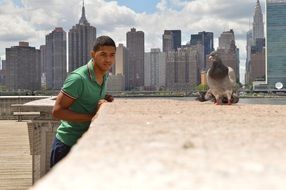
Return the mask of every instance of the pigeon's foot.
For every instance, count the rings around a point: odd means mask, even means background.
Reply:
[[[227,104],[229,105],[232,105],[232,101],[230,100],[229,99]]]
[[[217,102],[217,100],[215,99],[213,99],[213,103],[216,104]]]
[[[216,99],[218,100],[215,100],[215,104],[218,105],[222,105],[222,101],[220,99]]]

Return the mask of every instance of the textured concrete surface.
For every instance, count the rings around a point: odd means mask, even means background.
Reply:
[[[217,106],[209,102],[199,103],[201,102],[165,99],[117,99],[112,103],[105,103],[100,110],[98,117],[94,120],[90,129],[73,148],[70,154],[49,173],[34,186],[33,190],[68,190],[79,189],[116,190],[120,189],[127,190],[187,190],[191,189],[204,190],[286,190],[286,118],[286,106],[237,104],[230,106]]]

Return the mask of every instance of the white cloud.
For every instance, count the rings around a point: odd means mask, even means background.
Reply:
[[[3,57],[5,53],[5,48],[6,48],[17,45],[19,41],[28,41],[31,37],[36,36],[37,36],[37,32],[33,27],[33,26],[30,22],[26,20],[26,15],[24,10],[14,5],[13,5],[11,1],[4,1],[0,7],[0,29],[1,27],[0,34],[0,55],[3,59]]]
[[[87,17],[88,21],[92,23],[94,25],[100,30],[105,32],[109,32],[114,30],[117,28],[127,27],[136,25],[136,17],[140,14],[136,14],[133,10],[125,6],[120,6],[116,3],[118,2],[111,1],[113,2],[100,2],[102,3],[92,1],[89,5],[88,3],[86,7]]]
[[[15,17],[11,15],[7,16],[3,17],[5,16],[0,15],[0,21],[1,19],[0,26],[1,28],[0,33],[0,40],[8,42],[9,41],[16,41],[25,40],[29,38],[31,36],[36,35],[36,34],[35,30],[31,27],[31,25],[20,17]]]

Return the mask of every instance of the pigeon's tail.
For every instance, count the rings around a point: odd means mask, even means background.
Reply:
[[[233,93],[231,98],[231,102],[234,103],[238,103],[239,101],[239,97],[237,93]]]
[[[205,98],[204,94],[206,93],[204,92],[199,92],[197,98],[196,96],[196,100],[201,101],[199,102],[203,102],[207,101]]]
[[[198,95],[196,99],[197,100],[201,102],[203,102],[208,101],[212,99],[212,94],[209,93],[209,91],[200,91],[202,92],[198,92]]]

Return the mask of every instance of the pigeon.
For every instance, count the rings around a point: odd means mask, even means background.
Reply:
[[[224,65],[221,59],[218,55],[216,51],[215,51],[210,54],[209,58],[211,61],[211,67],[208,69],[206,77],[207,78],[207,82],[209,89],[210,93],[215,97],[215,101],[214,102],[218,105],[222,104],[223,97],[227,97],[227,102],[230,106],[232,103],[231,99],[234,92],[236,81],[235,73],[233,69]]]

